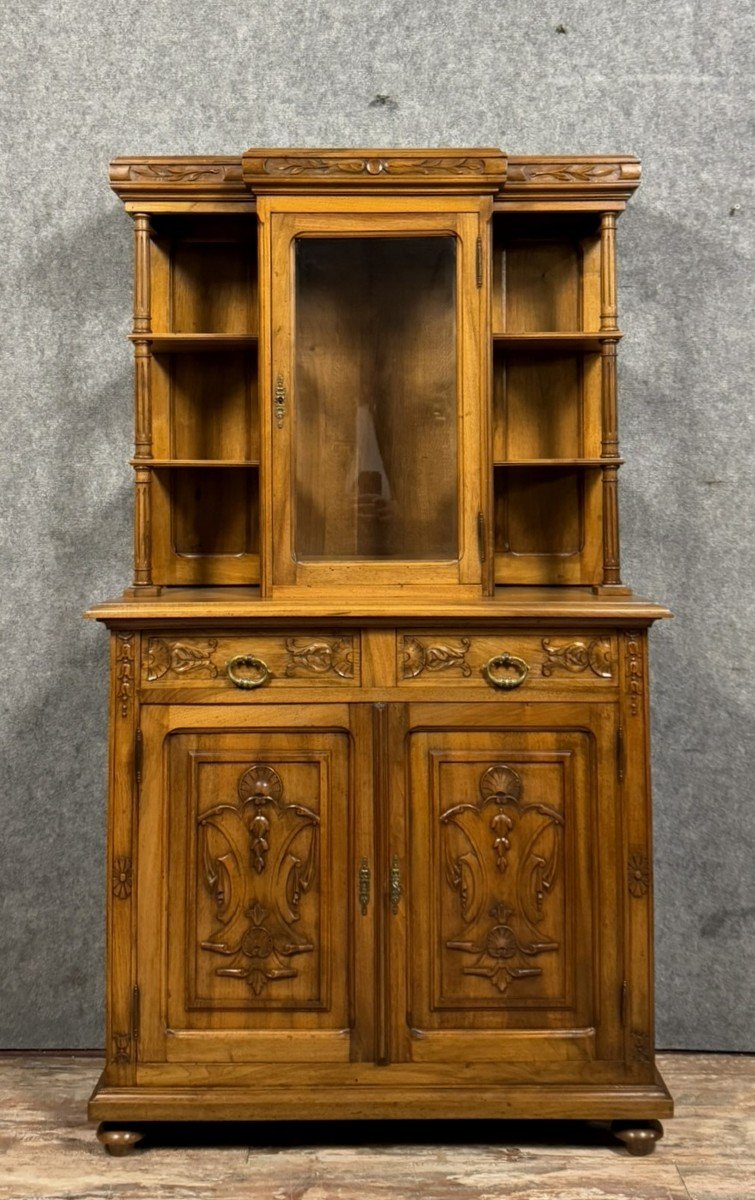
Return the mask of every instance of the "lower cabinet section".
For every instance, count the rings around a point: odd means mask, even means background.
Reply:
[[[653,1066],[646,719],[634,703],[636,690],[579,687],[571,701],[501,699],[415,699],[397,688],[393,699],[366,701],[355,688],[342,697],[292,704],[278,691],[274,702],[234,703],[122,703],[114,671],[109,948],[109,1064],[89,1107],[92,1116],[112,1122],[172,1119],[361,1116],[564,1116],[645,1120],[670,1113],[671,1102]]]

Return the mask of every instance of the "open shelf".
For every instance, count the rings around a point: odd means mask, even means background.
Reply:
[[[180,459],[176,458],[166,459],[135,459],[130,460],[132,467],[144,467],[156,469],[193,468],[250,468],[254,469],[259,467],[259,460],[231,459]]]
[[[599,470],[581,469],[581,464],[547,464],[533,462],[521,465],[521,469],[507,470],[510,464],[496,465],[494,487],[495,509],[495,583],[552,585],[561,584],[590,584],[598,581],[601,565],[601,475]],[[599,467],[602,461],[593,460]]]
[[[248,333],[229,334],[207,333],[177,333],[162,332],[158,333],[136,334],[129,335],[132,341],[149,341],[153,353],[210,352],[217,352],[225,350],[236,350],[252,349],[256,346],[258,339],[256,334]]]
[[[602,468],[608,466],[621,466],[625,460],[619,457],[603,458],[545,458],[539,459],[535,458],[494,461],[494,468],[531,468],[535,469],[546,468],[566,469],[577,468]]]
[[[228,463],[196,463],[189,467],[172,460],[167,470],[156,469],[153,476],[152,502],[155,519],[153,527],[154,581],[162,585],[212,585],[222,583],[250,584],[259,583],[259,472],[250,464],[242,464],[250,470],[227,470]]]
[[[616,341],[622,336],[619,331],[595,332],[572,331],[574,332],[543,332],[513,333],[495,332],[492,336],[495,347],[504,351],[537,353],[552,351],[557,353],[562,352],[582,353],[600,352],[602,344],[605,340]]]

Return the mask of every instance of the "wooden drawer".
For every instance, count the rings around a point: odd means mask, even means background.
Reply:
[[[273,633],[228,634],[222,633],[145,635],[143,639],[141,682],[145,689],[176,686],[206,690],[208,686],[230,692],[278,689],[282,687],[339,687],[360,685],[360,633],[277,631]]]
[[[597,634],[593,631],[524,632],[509,629],[476,633],[438,631],[398,630],[397,635],[397,677],[399,684],[414,687],[447,685],[455,687],[484,688],[501,693],[563,690],[565,686],[612,688],[618,685],[617,639],[614,633]]]

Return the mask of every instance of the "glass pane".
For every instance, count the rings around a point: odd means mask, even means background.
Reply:
[[[458,557],[456,346],[456,242],[452,236],[414,237],[298,238],[295,255],[295,555],[298,560],[339,559],[453,560]]]

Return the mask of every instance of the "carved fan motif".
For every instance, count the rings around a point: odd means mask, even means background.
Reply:
[[[463,974],[487,978],[502,995],[513,981],[542,975],[542,968],[531,961],[539,955],[559,950],[558,942],[544,938],[537,928],[543,921],[546,900],[553,887],[559,862],[563,818],[554,808],[538,803],[522,803],[522,781],[517,771],[507,764],[496,764],[484,770],[479,781],[479,799],[472,803],[463,803],[447,809],[439,818],[444,829],[445,872],[448,885],[459,895],[459,914],[465,927],[458,936],[444,942],[447,949],[475,956],[473,961],[463,967]]]
[[[295,928],[300,919],[300,903],[314,881],[317,864],[317,843],[318,815],[303,805],[283,803],[284,786],[278,773],[266,764],[252,764],[239,778],[237,804],[221,804],[199,818],[203,882],[214,902],[217,927],[200,943],[201,949],[230,958],[229,966],[216,968],[216,975],[244,980],[255,996],[259,996],[270,982],[298,976],[290,960],[297,955],[315,950],[311,939]]]

